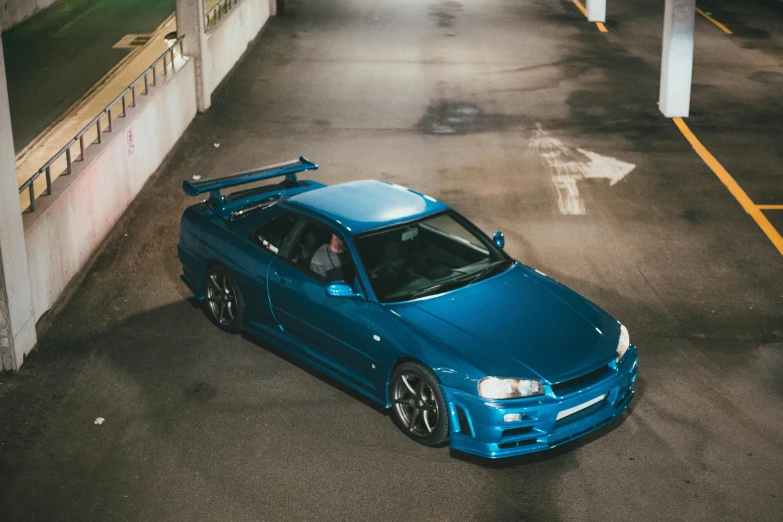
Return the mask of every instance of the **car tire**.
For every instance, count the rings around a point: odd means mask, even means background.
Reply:
[[[449,419],[448,408],[438,380],[432,370],[418,363],[410,361],[401,364],[395,368],[390,379],[389,392],[391,403],[392,417],[397,427],[412,439],[426,446],[438,446],[449,440]]]
[[[230,271],[223,266],[218,264],[209,266],[205,276],[204,302],[207,314],[218,327],[229,333],[237,333],[242,331],[244,310],[244,300],[238,285]]]

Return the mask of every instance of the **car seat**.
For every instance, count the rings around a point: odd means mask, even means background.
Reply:
[[[305,236],[304,241],[297,242],[296,261],[301,267],[309,268],[311,260],[317,249],[328,242],[331,235],[330,233],[319,228],[312,227],[305,231]]]

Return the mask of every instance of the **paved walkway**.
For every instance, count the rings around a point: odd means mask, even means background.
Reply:
[[[60,116],[121,60],[131,52],[132,48],[113,48],[125,34],[149,34],[174,11],[175,0],[62,0],[2,34],[15,150],[19,152]]]

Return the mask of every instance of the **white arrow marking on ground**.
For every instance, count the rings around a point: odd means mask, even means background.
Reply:
[[[635,165],[606,156],[579,148],[576,150],[588,157],[590,161],[583,172],[584,178],[605,178],[609,180],[611,187],[621,180],[635,168]]]
[[[579,156],[563,145],[562,141],[552,137],[538,123],[538,128],[531,139],[530,144],[549,165],[552,179],[558,193],[558,206],[561,213],[565,215],[582,215],[586,214],[584,203],[579,193],[577,181],[581,179],[598,178],[606,178],[611,187],[621,180],[634,169],[635,165],[577,147],[578,152],[588,158],[589,162],[579,161]]]

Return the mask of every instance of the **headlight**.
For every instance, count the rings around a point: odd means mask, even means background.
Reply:
[[[622,359],[629,347],[630,343],[629,333],[627,329],[624,325],[621,325],[620,334],[617,347],[616,349],[617,355],[616,361],[618,362]]]
[[[479,396],[491,399],[499,399],[518,398],[539,395],[544,393],[542,382],[536,380],[516,379],[508,379],[492,377],[482,379],[479,383]]]

